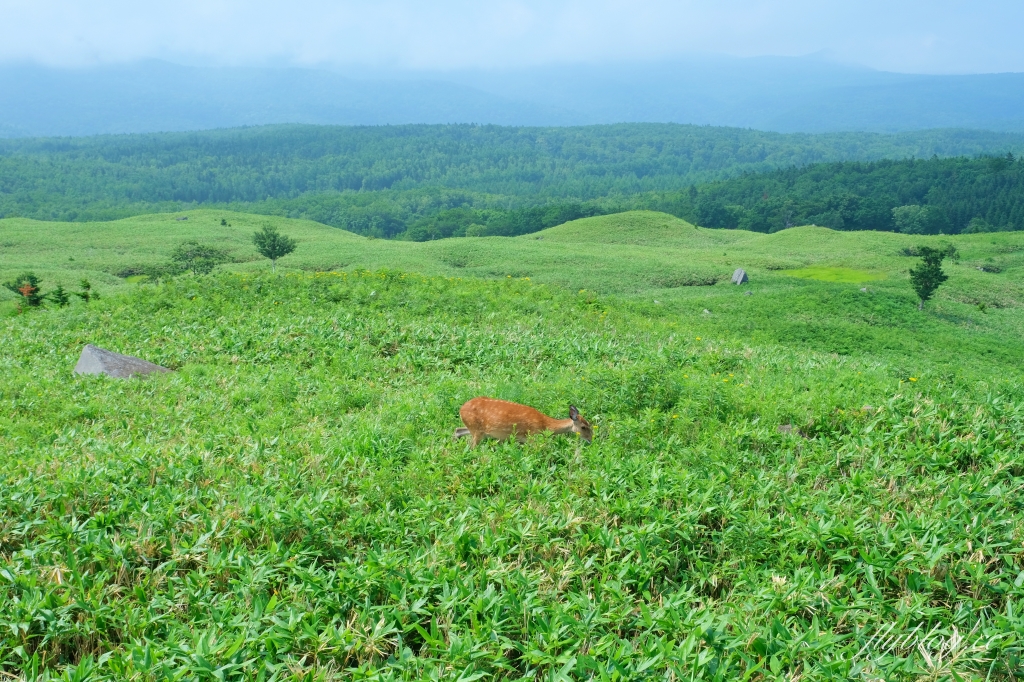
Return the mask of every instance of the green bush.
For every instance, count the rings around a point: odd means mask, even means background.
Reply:
[[[32,307],[37,307],[41,306],[47,296],[40,289],[41,279],[31,272],[26,272],[3,284],[4,288],[21,297],[21,301],[26,305]]]
[[[171,253],[170,260],[179,272],[190,272],[195,276],[208,274],[218,265],[228,262],[230,258],[226,251],[199,242],[195,240],[186,240],[179,244]]]

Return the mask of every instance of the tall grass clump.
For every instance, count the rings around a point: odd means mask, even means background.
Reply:
[[[176,280],[82,306],[37,311],[8,321],[0,335],[0,676],[106,680],[561,679],[938,679],[952,675],[1004,680],[1020,678],[1024,629],[1024,407],[1018,378],[921,363],[894,369],[883,357],[843,356],[706,338],[675,316],[649,316],[633,305],[510,279],[482,281],[362,271],[273,277],[225,274]],[[573,402],[598,428],[593,445],[539,436],[523,446],[494,442],[474,451],[450,440],[461,402],[479,394],[517,400],[561,416]],[[86,342],[163,364],[175,373],[128,381],[70,374]]]

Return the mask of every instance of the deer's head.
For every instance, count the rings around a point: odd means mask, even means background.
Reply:
[[[593,434],[593,427],[579,412],[575,406],[570,406],[569,416],[573,423],[573,432],[577,433],[582,438],[588,443],[592,442]]]

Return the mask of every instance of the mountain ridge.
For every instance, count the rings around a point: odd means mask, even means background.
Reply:
[[[932,75],[898,74],[833,63],[819,58],[732,59],[709,57],[651,63],[556,66],[510,71],[372,71],[289,68],[183,66],[157,60],[77,69],[59,69],[30,64],[0,64],[0,137],[55,136],[184,131],[284,123],[355,125],[390,125],[416,123],[469,123],[526,126],[558,126],[640,122],[661,122],[740,127],[779,132],[899,132],[936,128],[968,128],[1003,131],[1024,131],[1024,74]]]

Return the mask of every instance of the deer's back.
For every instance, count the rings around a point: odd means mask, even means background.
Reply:
[[[528,406],[491,398],[479,397],[466,402],[460,409],[460,415],[464,423],[474,434],[480,433],[493,438],[506,439],[514,432],[520,437],[543,431],[548,428],[549,418],[538,410]]]

